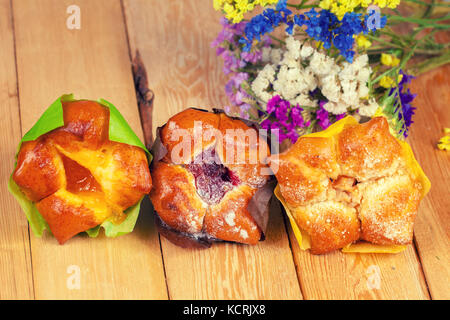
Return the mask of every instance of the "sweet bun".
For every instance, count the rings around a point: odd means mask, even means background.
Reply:
[[[114,223],[120,223],[126,217],[124,211],[138,202],[151,188],[151,181],[146,154],[143,149],[130,145],[109,140],[108,134],[109,124],[109,109],[93,101],[82,100],[62,103],[63,109],[64,126],[42,135],[36,140],[23,143],[18,153],[17,162],[12,178],[28,199],[34,202],[38,211],[46,221],[56,239],[62,244],[75,235],[98,225],[108,219]]]
[[[269,167],[261,161],[266,159],[269,153],[266,141],[259,136],[257,130],[238,119],[231,118],[220,112],[210,112],[191,108],[175,115],[160,129],[153,150],[157,149],[151,171],[153,186],[150,197],[157,215],[156,219],[161,233],[174,243],[181,246],[210,246],[211,241],[221,240],[255,245],[263,237],[264,227],[249,206],[257,191],[266,186],[269,176],[261,169]]]
[[[351,120],[332,135],[314,135],[302,137],[286,152],[270,158],[270,164],[277,178],[279,191],[285,204],[298,226],[309,238],[312,253],[321,254],[345,247],[359,240],[363,240],[378,245],[399,245],[408,244],[412,242],[414,220],[421,199],[428,190],[422,179],[423,171],[420,175],[411,160],[411,153],[407,152],[403,144],[390,134],[388,123],[384,117],[377,117],[362,125]]]

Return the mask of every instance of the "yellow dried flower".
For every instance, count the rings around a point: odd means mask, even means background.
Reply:
[[[445,134],[439,141],[437,145],[437,147],[441,150],[446,150],[446,151],[450,150],[450,128],[444,128],[444,132]]]
[[[225,17],[229,20],[234,23],[238,23],[242,21],[245,13],[252,11],[255,7],[255,6],[259,5],[263,7],[270,5],[276,4],[279,0],[213,0],[213,5],[216,10],[221,10],[225,13]]]
[[[385,88],[392,88],[395,84],[394,80],[391,77],[387,76],[383,76],[380,80],[379,85]]]
[[[366,49],[370,47],[371,46],[371,42],[363,35],[359,35],[357,36],[356,37],[356,42],[358,47]]]
[[[380,60],[383,65],[394,67],[398,65],[400,62],[400,60],[396,57],[395,56],[383,53],[381,54],[381,58]]]
[[[395,86],[396,84],[395,80],[391,77],[387,76],[383,76],[380,80],[379,85],[385,88],[391,88]],[[397,79],[397,83],[401,82],[402,78],[403,80],[403,76],[402,74],[398,74]]]
[[[388,0],[374,0],[374,4],[375,4],[379,7],[381,8],[385,8],[387,6]]]
[[[401,0],[339,0],[321,0],[319,5],[322,9],[329,10],[337,16],[341,20],[345,14],[345,13],[349,12],[353,12],[360,8],[367,8],[370,4],[375,4],[381,8],[388,7],[392,9],[398,6]]]
[[[400,0],[388,0],[388,2],[387,6],[392,9],[396,8],[400,3]]]

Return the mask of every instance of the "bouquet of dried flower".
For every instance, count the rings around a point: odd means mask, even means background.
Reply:
[[[223,28],[212,45],[224,61],[223,70],[229,77],[225,90],[232,104],[224,109],[228,113],[259,121],[262,127],[277,132],[280,142],[287,140],[294,143],[301,135],[324,129],[348,114],[361,121],[382,114],[388,119],[393,133],[400,138],[406,138],[416,108],[411,105],[415,95],[407,88],[414,76],[450,61],[450,43],[437,43],[434,37],[436,32],[450,30],[450,4],[433,0],[429,3],[418,0],[403,0],[407,6],[414,9],[413,14],[402,14],[397,7],[401,0],[324,0],[314,1],[302,0],[294,4],[281,0],[214,0],[214,7],[224,13],[221,23]],[[398,30],[398,24],[412,26],[412,31],[402,35]],[[413,65],[408,62],[412,57],[422,59]]]

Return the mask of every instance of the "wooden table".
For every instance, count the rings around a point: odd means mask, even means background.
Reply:
[[[140,51],[149,76],[149,86],[155,93],[153,123],[155,127],[162,124],[172,115],[189,106],[219,107],[228,103],[223,88],[225,78],[221,71],[221,62],[210,45],[220,28],[219,14],[214,11],[210,0],[38,0],[0,0],[0,104],[2,108],[0,122],[0,177],[0,299],[7,299],[318,299],[450,299],[450,252],[449,248],[450,220],[450,153],[437,150],[435,146],[442,133],[443,127],[450,127],[450,65],[415,79],[412,90],[420,94],[414,105],[418,106],[410,141],[418,160],[432,182],[432,189],[422,203],[415,227],[414,243],[400,254],[343,254],[339,252],[321,256],[300,251],[289,225],[276,206],[272,210],[267,240],[255,246],[217,244],[208,250],[184,249],[174,246],[156,232],[148,202],[144,205],[135,232],[115,239],[78,237],[61,246],[49,235],[38,238],[31,234],[25,216],[14,199],[7,191],[7,181],[13,169],[16,148],[21,136],[29,129],[48,105],[61,94],[72,92],[78,97],[93,99],[104,97],[116,105],[138,134],[142,135],[131,66],[136,50]],[[73,3],[81,7],[81,30],[66,28],[67,7]],[[79,287],[72,276],[79,276]]]

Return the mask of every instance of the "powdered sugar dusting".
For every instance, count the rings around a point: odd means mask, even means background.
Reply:
[[[224,218],[226,222],[229,226],[235,226],[235,212],[231,211],[227,213],[224,216]]]

